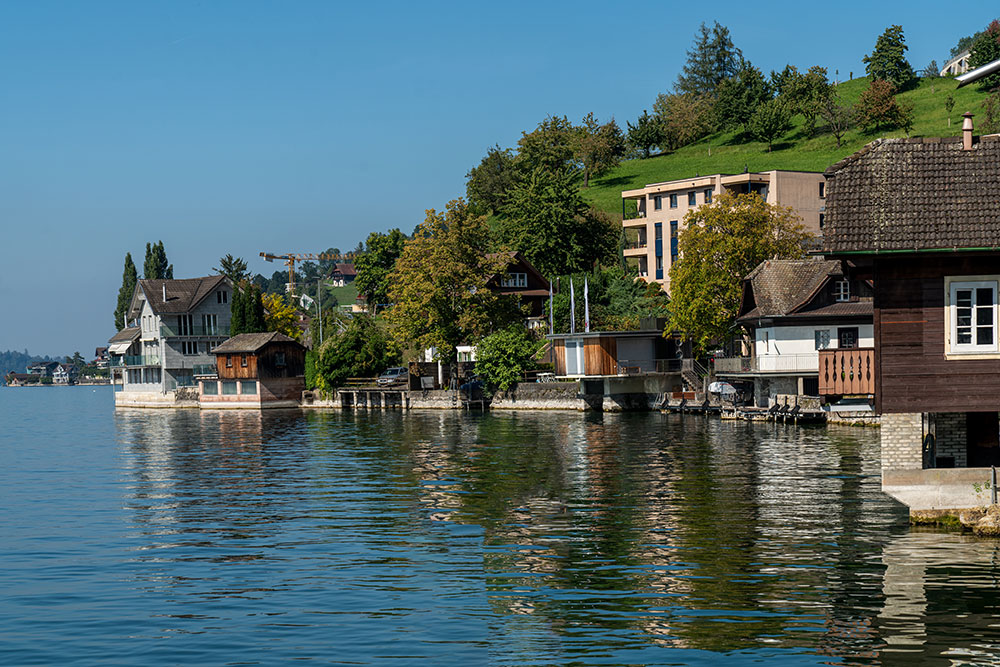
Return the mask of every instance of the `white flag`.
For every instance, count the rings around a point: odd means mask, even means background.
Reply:
[[[570,278],[570,334],[575,333],[575,295],[572,278]]]
[[[590,329],[589,312],[589,302],[588,281],[585,275],[584,295],[585,301],[585,311],[584,316],[585,332],[589,333]]]

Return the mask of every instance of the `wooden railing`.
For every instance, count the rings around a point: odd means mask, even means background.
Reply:
[[[870,395],[875,393],[874,348],[854,348],[847,349],[819,350],[819,391],[820,395]]]

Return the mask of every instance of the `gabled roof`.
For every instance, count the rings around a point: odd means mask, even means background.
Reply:
[[[825,252],[868,252],[960,249],[1000,249],[1000,135],[980,137],[970,151],[963,150],[961,138],[880,139],[869,144],[856,153],[833,165],[825,172],[828,180],[823,238]]]
[[[227,340],[212,350],[213,354],[250,353],[256,352],[268,344],[273,343],[292,343],[301,346],[296,340],[284,334],[277,332],[266,332],[264,333],[249,333],[239,334]]]
[[[549,282],[537,269],[533,264],[518,251],[508,251],[501,253],[488,253],[488,257],[500,257],[505,256],[509,258],[508,269],[519,264],[523,265],[527,272],[532,275],[543,284],[546,291],[546,296],[549,288]],[[523,289],[507,288],[503,288],[509,290],[523,292]]]
[[[332,274],[338,274],[344,276],[356,276],[357,274],[353,264],[343,263],[337,263],[334,268]]]
[[[843,276],[840,260],[813,259],[799,260],[770,260],[760,263],[744,280],[743,298],[738,319],[745,320],[781,317],[802,312],[832,277]],[[820,308],[808,314],[820,314]],[[870,301],[867,307],[871,313]]]
[[[221,286],[230,286],[228,279],[220,274],[201,278],[181,279],[143,279],[138,281],[130,309],[133,312],[138,309],[137,297],[140,290],[155,314],[179,314],[191,312],[197,305]]]
[[[136,326],[137,327],[127,327],[118,332],[109,340],[109,344],[128,342],[132,342],[140,337],[140,327]]]

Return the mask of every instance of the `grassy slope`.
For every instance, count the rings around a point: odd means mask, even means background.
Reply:
[[[766,144],[760,142],[738,143],[741,139],[733,133],[718,133],[668,155],[629,161],[592,182],[591,186],[583,191],[584,198],[597,208],[621,216],[621,191],[652,183],[690,177],[697,174],[736,173],[776,169],[822,171],[880,136],[893,137],[906,136],[902,130],[869,134],[853,128],[844,137],[840,149],[832,135],[823,133],[811,138],[805,136],[802,126],[805,120],[797,115],[792,130],[775,143],[773,151],[768,153]],[[956,90],[956,81],[946,78],[920,80],[920,86],[899,96],[913,102],[915,122],[910,136],[956,136],[960,134],[961,116],[965,111],[980,113],[980,102],[986,95],[973,86]],[[838,88],[843,102],[853,104],[869,83],[866,77],[840,84]],[[949,92],[955,99],[950,129],[944,103]]]

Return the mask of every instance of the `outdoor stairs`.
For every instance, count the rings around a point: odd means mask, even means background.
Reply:
[[[706,379],[709,375],[709,371],[695,359],[682,359],[681,374],[683,380],[692,390],[703,392],[707,391],[707,384]]]

